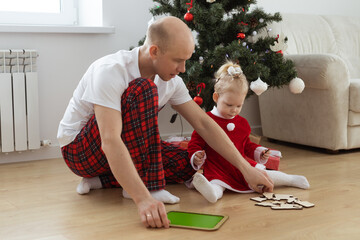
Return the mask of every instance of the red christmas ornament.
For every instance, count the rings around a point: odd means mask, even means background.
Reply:
[[[238,33],[237,38],[244,39],[245,38],[245,34],[241,32],[242,33]]]
[[[203,102],[202,96],[201,98],[199,95],[194,97],[194,101],[200,106]]]
[[[189,5],[189,9],[188,7],[187,12],[184,16],[184,19],[189,22],[190,22],[192,21],[194,17],[193,18],[193,14],[190,13],[190,11],[193,6],[193,0],[191,0],[191,1],[190,3],[186,3],[186,5]]]
[[[200,106],[203,102],[203,100],[201,96],[200,98],[200,94],[203,88],[205,88],[206,84],[205,86],[205,83],[199,83],[196,88],[197,92],[197,96],[195,96],[193,100]]]
[[[275,52],[280,54],[283,55],[283,51],[282,50],[278,50],[280,51]]]
[[[189,22],[191,22],[192,21],[194,17],[192,16],[194,15],[189,12],[188,12],[184,15],[184,19]]]

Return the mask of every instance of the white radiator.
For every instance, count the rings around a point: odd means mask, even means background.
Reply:
[[[39,119],[38,81],[36,69],[36,60],[38,55],[36,50],[0,50],[0,152],[7,152],[31,150],[40,148]]]

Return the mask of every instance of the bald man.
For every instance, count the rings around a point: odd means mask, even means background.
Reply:
[[[157,117],[159,109],[168,103],[187,120],[209,145],[240,170],[251,187],[256,191],[272,191],[273,183],[263,171],[251,167],[238,152],[222,129],[192,100],[184,83],[178,74],[185,71],[185,62],[191,57],[195,46],[193,37],[187,25],[176,17],[165,17],[156,21],[149,26],[144,44],[130,51],[123,50],[95,61],[86,72],[75,90],[59,126],[58,137],[64,159],[69,168],[76,174],[83,177],[77,188],[78,194],[86,194],[92,189],[118,187],[122,187],[124,197],[133,199],[138,208],[141,220],[146,227],[169,227],[164,203],[176,204],[180,199],[165,190],[165,183],[179,183],[191,180],[194,171],[191,166],[186,151],[166,143],[160,140]]]

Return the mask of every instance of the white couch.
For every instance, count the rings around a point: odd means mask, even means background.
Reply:
[[[291,93],[287,86],[280,89],[270,89],[263,93],[259,98],[260,111],[263,135],[272,139],[333,150],[360,148],[360,18],[353,17],[287,14],[282,14],[283,21],[271,25],[271,33],[275,35],[283,32],[288,38],[288,48],[284,54],[285,57],[293,60],[299,77],[304,80],[306,86],[303,92],[297,95]]]

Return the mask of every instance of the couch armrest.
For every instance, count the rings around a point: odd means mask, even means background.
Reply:
[[[334,150],[347,148],[347,131],[349,108],[349,92],[350,82],[348,70],[343,60],[339,57],[335,55],[325,54],[310,54],[302,55],[287,55],[286,58],[290,59],[294,62],[299,77],[303,79],[305,83],[305,90],[300,94],[292,94],[289,90],[287,86],[279,89],[273,88],[266,91],[259,97],[259,103],[263,135],[273,139]]]
[[[332,54],[295,54],[291,55],[284,55],[284,57],[293,61],[299,77],[304,81],[306,88],[321,89],[340,89],[348,88],[350,83],[350,77],[348,68],[343,59],[336,55]]]

